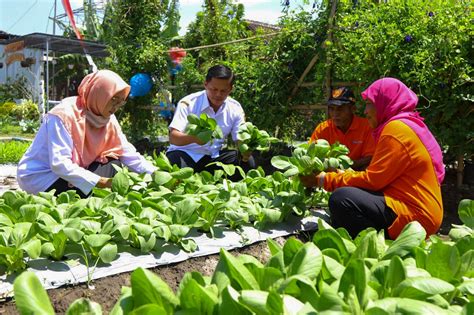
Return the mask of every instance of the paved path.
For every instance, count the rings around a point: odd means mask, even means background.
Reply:
[[[19,189],[16,178],[16,171],[17,165],[15,164],[0,164],[0,195],[2,195],[4,191],[11,190],[17,190]]]

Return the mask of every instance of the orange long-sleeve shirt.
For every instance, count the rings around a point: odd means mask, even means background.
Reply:
[[[377,143],[372,161],[368,168],[363,172],[327,173],[324,180],[324,188],[328,191],[332,191],[339,187],[346,186],[351,186],[374,191],[382,191],[385,197],[386,204],[398,215],[388,230],[390,236],[393,240],[398,236],[405,225],[412,221],[418,221],[425,229],[428,235],[436,233],[441,225],[443,214],[443,209],[441,192],[430,156],[423,144],[414,131],[403,122],[395,120],[385,126]]]
[[[362,117],[354,116],[349,128],[345,133],[338,129],[331,119],[324,121],[317,126],[311,135],[310,142],[314,142],[318,139],[326,139],[331,144],[338,142],[345,145],[349,148],[350,152],[348,155],[352,160],[357,160],[361,158],[373,155],[375,146],[374,140],[372,134],[372,129],[371,129],[367,119]]]

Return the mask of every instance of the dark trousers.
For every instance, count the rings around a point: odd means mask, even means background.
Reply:
[[[393,222],[397,216],[391,208],[386,205],[385,198],[382,193],[368,191],[354,187],[342,187],[335,190],[332,194],[329,200],[329,208],[332,226],[336,228],[341,227],[345,228],[353,238],[357,236],[359,232],[369,227],[372,227],[378,230],[385,230],[385,235],[388,236],[387,229]]]
[[[212,158],[208,155],[206,155],[196,162],[184,151],[177,150],[175,151],[171,151],[166,154],[171,164],[175,164],[181,168],[185,167],[189,167],[193,168],[195,172],[200,172],[205,170],[211,173],[218,169],[222,169],[215,164],[209,165],[207,164],[215,162],[220,162],[224,164],[231,164],[240,166],[246,173],[251,169],[255,169],[255,161],[252,156],[247,162],[241,161],[240,156],[238,151],[234,150],[222,150],[217,158]],[[241,179],[240,173],[236,172],[236,174],[230,178],[232,180],[237,180]]]
[[[103,164],[97,162],[93,162],[87,169],[92,172],[102,177],[111,178],[118,172],[115,169],[112,165],[114,164],[122,167],[121,161],[114,159],[109,159],[107,163]],[[88,195],[84,194],[81,190],[76,187],[70,185],[65,179],[59,178],[56,182],[46,189],[46,191],[50,191],[56,188],[55,197],[61,193],[70,190],[75,190],[78,195],[82,198],[89,197],[90,193]]]

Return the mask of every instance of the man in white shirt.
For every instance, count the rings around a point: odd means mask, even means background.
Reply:
[[[218,168],[214,165],[206,166],[211,162],[221,162],[225,164],[233,164],[242,166],[244,170],[255,167],[252,156],[246,156],[241,159],[237,150],[222,150],[226,138],[230,134],[236,143],[239,126],[245,121],[245,115],[241,105],[229,96],[232,90],[235,77],[231,70],[227,67],[222,65],[215,65],[208,70],[205,83],[205,90],[188,95],[179,101],[172,121],[169,127],[169,136],[170,146],[166,154],[172,165],[176,164],[180,167],[191,167],[197,172],[206,170],[211,172]],[[224,135],[223,139],[216,139],[204,144],[198,137],[186,134],[185,130],[188,123],[187,116],[191,114],[199,115],[203,113],[216,120]]]

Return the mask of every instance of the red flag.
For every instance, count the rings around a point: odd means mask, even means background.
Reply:
[[[74,17],[70,4],[69,0],[62,0],[62,3],[65,11],[69,19],[75,33],[78,39],[82,40],[83,38],[83,36],[78,29],[75,22]]]

